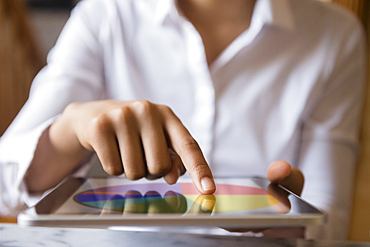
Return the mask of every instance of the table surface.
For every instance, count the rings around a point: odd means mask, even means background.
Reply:
[[[324,247],[334,247],[348,246],[355,247],[370,246],[370,243],[363,243],[328,241],[311,241],[299,239],[259,238],[255,237],[233,236],[222,236],[193,234],[171,233],[145,232],[123,231],[100,229],[53,228],[39,227],[22,227],[15,224],[0,224],[0,247],[14,246],[21,247],[45,246],[58,247],[71,246],[69,247],[80,246],[96,247],[107,246],[159,246],[163,247],[170,246],[174,246],[178,247],[185,246],[246,246],[251,247],[258,246],[277,247],[281,246],[288,247],[292,246],[307,247],[315,246]]]

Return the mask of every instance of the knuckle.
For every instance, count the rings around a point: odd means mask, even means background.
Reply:
[[[150,102],[151,101],[145,100],[138,100],[140,101],[135,101],[133,104],[134,107],[136,112],[140,115],[143,116],[149,116],[153,114],[155,109],[155,105]]]
[[[204,172],[209,170],[209,169],[208,165],[203,163],[200,163],[193,165],[191,169],[191,173],[194,174],[200,175],[206,173]]]
[[[201,150],[200,149],[199,145],[195,139],[190,136],[189,137],[184,139],[181,144],[181,152],[186,153],[184,152],[195,151]]]
[[[111,115],[115,122],[119,123],[123,123],[128,121],[128,120],[132,118],[132,114],[131,110],[127,107],[120,107],[113,109],[110,111],[110,115]]]
[[[161,112],[166,113],[164,114],[174,115],[174,113],[170,107],[166,105],[158,105],[158,109],[159,108]]]
[[[91,140],[100,139],[100,136],[105,135],[109,132],[110,128],[111,128],[110,121],[106,114],[102,114],[98,116],[93,118],[92,118],[88,125],[86,129],[86,137]]]

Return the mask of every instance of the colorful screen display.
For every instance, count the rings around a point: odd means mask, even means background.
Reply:
[[[216,214],[228,214],[259,210],[263,209],[264,212],[279,213],[285,213],[289,212],[289,205],[282,203],[281,196],[276,196],[276,193],[270,193],[254,184],[246,185],[242,185],[222,183],[218,183],[216,192],[212,195],[201,195],[191,182],[184,182],[173,185],[169,185],[163,182],[159,183],[139,183],[110,186],[96,188],[83,191],[74,196],[74,201],[85,206],[100,209],[102,213],[110,214],[119,213],[145,213],[149,214],[164,213],[197,214],[201,213]]]

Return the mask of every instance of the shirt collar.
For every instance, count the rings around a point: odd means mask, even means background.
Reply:
[[[280,27],[291,31],[295,27],[294,18],[291,7],[289,4],[288,0],[257,0],[252,18],[252,22],[255,21],[260,21],[264,24]],[[163,24],[168,17],[172,19],[179,19],[181,15],[176,7],[175,0],[158,0],[157,3],[154,19],[154,23],[159,24]]]
[[[173,19],[174,17],[175,19],[180,17],[180,15],[175,3],[175,0],[158,0],[157,3],[157,4],[154,17],[154,23],[159,25],[163,24],[168,17]]]
[[[259,21],[263,24],[279,27],[288,30],[293,30],[295,27],[294,15],[288,0],[257,0],[252,18],[252,22],[255,21]]]

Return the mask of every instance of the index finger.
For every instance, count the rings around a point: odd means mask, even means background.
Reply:
[[[186,169],[190,175],[194,184],[198,190],[202,194],[211,194],[215,192],[216,187],[214,182],[212,173],[208,165],[198,144],[188,131],[183,125],[179,119],[173,114],[171,117],[167,118],[164,124],[165,129],[169,143],[172,149],[178,154],[182,161]]]

